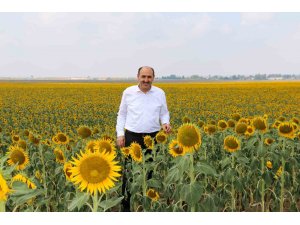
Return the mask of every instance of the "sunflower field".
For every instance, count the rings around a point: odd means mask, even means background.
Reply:
[[[155,137],[145,136],[144,141],[148,149],[142,149],[139,144],[133,142],[130,147],[117,149],[115,129],[118,110],[123,90],[135,83],[102,83],[4,82],[0,83],[0,211],[59,212],[79,212],[100,211],[115,212],[122,211],[122,201],[130,196],[130,211],[173,212],[192,212],[289,211],[300,211],[300,82],[271,82],[154,83],[165,91],[171,119],[172,133],[168,135],[161,131]]]

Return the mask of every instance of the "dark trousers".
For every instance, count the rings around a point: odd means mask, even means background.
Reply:
[[[153,138],[155,138],[155,137],[158,132],[148,133],[137,133],[126,130],[125,131],[125,147],[128,147],[134,142],[138,143],[141,147],[142,149],[146,149],[147,148],[144,143],[144,137],[148,135],[149,135]],[[122,211],[126,212],[130,212],[130,200],[131,196],[130,192],[126,186],[127,186],[127,176],[126,172],[128,171],[123,171],[122,184],[122,194],[124,197],[124,199],[122,201]],[[126,164],[127,164],[133,159],[129,158],[126,158],[125,161],[125,165],[124,165],[126,168]],[[152,171],[150,171],[150,173],[148,175],[148,179],[150,179],[152,175]],[[151,154],[151,150],[146,150],[146,154]],[[126,192],[126,197],[125,194],[125,190]]]

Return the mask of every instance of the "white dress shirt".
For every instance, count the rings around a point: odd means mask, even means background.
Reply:
[[[160,130],[162,124],[169,123],[169,112],[167,107],[165,94],[163,90],[155,86],[151,86],[151,89],[145,93],[141,91],[137,84],[128,88],[124,90],[122,97],[121,103],[119,109],[116,128],[118,137],[124,135],[124,129],[137,133],[150,133],[155,132]]]

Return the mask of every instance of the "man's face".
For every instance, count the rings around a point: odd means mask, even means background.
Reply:
[[[137,78],[138,80],[140,89],[145,90],[149,90],[151,87],[151,85],[154,79],[154,75],[152,69],[148,68],[142,68],[139,73]]]

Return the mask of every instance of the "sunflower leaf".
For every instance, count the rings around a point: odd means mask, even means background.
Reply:
[[[216,176],[217,174],[217,173],[214,167],[209,164],[205,161],[201,161],[197,163],[195,167],[195,171],[199,173],[202,173],[206,175],[211,175]]]
[[[72,201],[68,207],[68,210],[71,211],[72,211],[77,207],[78,210],[80,210],[80,209],[88,200],[90,196],[88,195],[90,194],[78,192],[76,195],[76,196]]]
[[[166,183],[168,184],[172,182],[178,181],[180,177],[179,174],[180,171],[179,170],[177,167],[174,167],[170,169],[167,175],[166,179]]]
[[[44,194],[45,191],[40,189],[29,189],[26,184],[23,183],[18,181],[15,181],[13,184],[13,188],[14,192],[11,195],[12,200],[14,201],[16,205],[20,205],[35,197],[39,195]]]
[[[124,197],[123,195],[122,197],[109,199],[101,202],[99,204],[100,207],[104,209],[104,211],[105,211],[115,206],[121,202]]]

